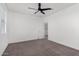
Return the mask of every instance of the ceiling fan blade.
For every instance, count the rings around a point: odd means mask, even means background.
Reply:
[[[46,8],[42,9],[43,11],[48,10],[52,10],[52,8]]]
[[[35,14],[40,11],[37,11],[33,14]]]
[[[28,7],[30,8],[27,9],[37,10],[39,9],[37,9]]]
[[[46,14],[42,11],[41,12],[42,14]]]
[[[41,9],[41,3],[38,3],[38,9]]]

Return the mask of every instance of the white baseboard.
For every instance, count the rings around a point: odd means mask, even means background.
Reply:
[[[26,40],[22,40],[11,42],[9,42],[9,44],[13,43],[17,43],[27,41],[34,40],[43,39],[45,38],[35,38],[37,39],[32,39]]]
[[[51,40],[49,40],[55,42],[61,45],[74,49],[79,51],[79,49],[66,44],[59,42]]]

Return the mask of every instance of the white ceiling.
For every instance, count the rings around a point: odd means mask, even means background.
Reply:
[[[8,10],[20,13],[23,14],[30,15],[34,16],[32,15],[37,16],[48,16],[53,14],[57,12],[62,10],[63,9],[68,8],[70,6],[74,5],[74,3],[42,3],[42,8],[52,8],[54,10],[46,11],[45,10],[46,15],[44,15],[39,12],[36,14],[32,14],[36,11],[34,10],[28,9],[28,7],[36,8],[37,9],[38,8],[38,4],[36,3],[7,3]]]

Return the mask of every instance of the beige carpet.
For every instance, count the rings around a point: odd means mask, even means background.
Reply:
[[[3,54],[3,56],[79,56],[79,51],[76,50],[65,46],[59,44],[48,40],[42,39],[38,40],[40,39],[36,40],[34,40],[23,42],[17,43],[9,44],[7,48]]]

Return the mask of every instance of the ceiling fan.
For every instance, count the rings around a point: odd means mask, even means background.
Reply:
[[[41,3],[38,3],[38,9],[32,8],[28,8],[34,10],[35,10],[37,11],[33,14],[39,13],[37,12],[42,12],[40,13],[45,14],[45,12],[43,11],[52,10],[52,8],[41,8]]]

